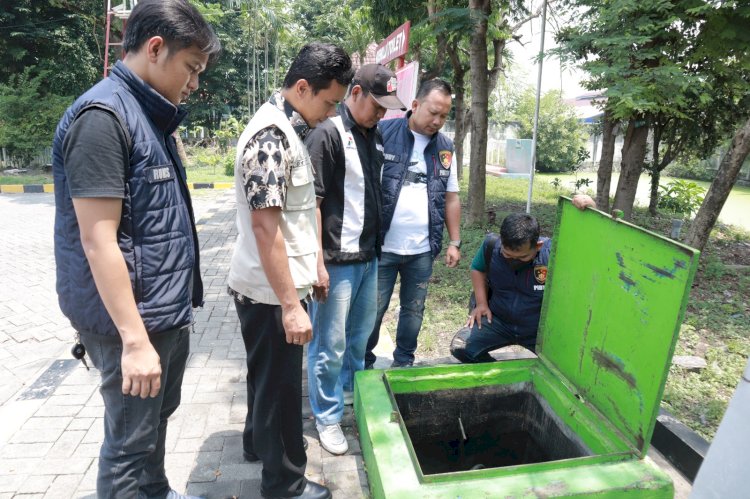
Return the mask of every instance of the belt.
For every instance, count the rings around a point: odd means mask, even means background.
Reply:
[[[404,183],[422,183],[427,184],[427,175],[423,173],[419,172],[415,172],[410,170],[407,170],[404,181]]]

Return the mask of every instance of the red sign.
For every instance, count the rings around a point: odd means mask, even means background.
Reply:
[[[397,91],[397,95],[402,102],[410,109],[413,101],[416,95],[419,71],[418,70],[419,66],[417,62],[411,62],[400,69],[396,71],[396,78],[398,82]],[[407,112],[399,110],[388,110],[384,116],[383,120],[403,117]]]
[[[378,45],[375,57],[376,63],[385,64],[399,57],[403,57],[407,52],[408,48],[410,25],[410,21],[407,21],[390,34],[385,40]]]

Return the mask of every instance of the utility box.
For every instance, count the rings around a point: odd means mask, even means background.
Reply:
[[[505,165],[507,170],[507,174],[519,176],[526,176],[530,175],[532,167],[532,139],[507,139],[505,151],[506,155],[506,160]]]
[[[355,375],[355,412],[371,491],[374,498],[572,497],[674,497],[672,480],[646,457],[668,372],[698,260],[698,251],[592,209],[578,211],[567,198],[560,199],[537,343],[537,358],[483,364],[361,371]]]

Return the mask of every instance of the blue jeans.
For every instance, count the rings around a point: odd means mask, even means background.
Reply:
[[[165,498],[170,490],[164,467],[165,442],[168,419],[180,404],[182,380],[189,352],[189,328],[185,327],[151,335],[150,340],[160,359],[162,371],[160,391],[156,397],[143,399],[137,396],[123,395],[121,366],[122,344],[120,337],[81,333],[81,340],[94,366],[101,372],[101,391],[104,403],[104,440],[100,452],[97,488],[97,498]]]
[[[320,424],[329,425],[339,423],[343,414],[343,391],[353,391],[353,377],[355,372],[364,369],[364,354],[368,338],[375,322],[377,302],[377,287],[378,263],[375,258],[368,262],[347,264],[326,264],[329,275],[330,285],[327,301],[323,303],[313,301],[310,307],[314,337],[308,346],[308,367],[309,398],[313,414]]]
[[[393,354],[394,362],[402,364],[409,364],[414,362],[414,353],[417,347],[417,338],[421,328],[429,280],[432,274],[433,264],[433,258],[430,252],[413,255],[400,255],[392,253],[383,252],[378,264],[378,309],[374,327],[367,344],[367,350],[365,360],[368,365],[374,364],[376,357],[372,352],[378,342],[381,323],[389,304],[397,276],[400,275],[400,309],[396,337],[396,347]]]

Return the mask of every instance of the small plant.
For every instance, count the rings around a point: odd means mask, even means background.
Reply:
[[[658,206],[660,208],[668,210],[680,215],[687,219],[698,210],[703,201],[703,198],[706,190],[694,182],[678,179],[672,181],[665,185],[659,185],[661,191],[659,195]]]
[[[592,180],[588,178],[579,178],[581,179],[576,179],[575,182],[571,182],[575,185],[575,188],[576,192],[581,190],[582,187],[588,187],[592,184]]]
[[[549,183],[553,186],[553,188],[556,190],[560,190],[562,186],[562,181],[560,178],[556,177]]]

